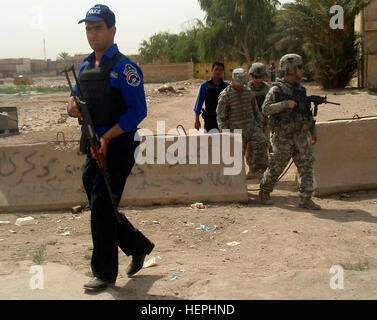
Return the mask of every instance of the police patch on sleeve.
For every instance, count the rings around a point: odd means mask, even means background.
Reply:
[[[125,65],[124,74],[126,76],[126,80],[129,85],[135,87],[139,86],[141,82],[141,79],[139,74],[138,73],[136,68],[130,64]]]

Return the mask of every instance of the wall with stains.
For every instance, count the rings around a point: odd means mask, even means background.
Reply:
[[[240,173],[236,175],[224,175],[224,168],[233,166],[223,162],[221,155],[223,151],[222,138],[223,134],[218,134],[216,140],[212,141],[212,137],[201,135],[192,137],[186,136],[152,136],[153,152],[152,158],[153,164],[141,164],[135,166],[128,179],[121,203],[122,206],[131,205],[147,205],[185,203],[189,204],[198,201],[227,202],[248,201],[244,163],[242,160]],[[87,200],[82,184],[81,178],[85,157],[78,154],[77,150],[65,150],[54,144],[35,144],[2,147],[0,151],[0,212],[13,212],[67,209],[80,204],[85,204]],[[220,144],[220,164],[200,164],[200,155],[205,151],[209,152],[208,163],[212,163],[212,142]],[[181,162],[186,160],[186,164],[157,164],[159,150],[157,146],[161,147],[166,157],[174,157]],[[179,141],[184,142],[185,156],[180,158],[178,152],[174,152],[174,145]],[[234,150],[234,135],[228,135],[230,143],[230,150]],[[201,137],[208,138],[208,146],[202,142]],[[196,160],[198,164],[190,164]]]

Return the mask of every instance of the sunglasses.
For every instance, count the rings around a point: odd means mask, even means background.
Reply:
[[[262,79],[263,77],[264,76],[256,75],[252,75],[253,78],[258,79]]]

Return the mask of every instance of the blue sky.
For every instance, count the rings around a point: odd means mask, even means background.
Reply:
[[[136,1],[122,0],[101,0],[97,1],[79,0],[67,0],[63,1],[49,0],[15,0],[11,1],[2,1],[0,15],[1,30],[0,37],[1,46],[0,59],[25,57],[29,58],[40,59],[44,58],[43,45],[43,38],[46,42],[46,57],[55,60],[59,52],[65,51],[72,55],[78,53],[87,53],[91,51],[86,39],[84,25],[78,25],[78,21],[84,17],[87,10],[95,4],[100,3],[108,5],[114,12],[117,18],[117,32],[116,39],[121,51],[127,54],[136,54],[141,41],[148,38],[153,34],[161,31],[165,31],[177,33],[183,30],[194,18],[204,19],[205,13],[200,10],[197,0],[140,0]]]

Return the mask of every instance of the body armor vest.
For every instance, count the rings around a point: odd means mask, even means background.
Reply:
[[[239,129],[252,128],[256,126],[256,122],[253,110],[254,96],[248,87],[245,86],[241,92],[236,91],[233,87],[229,86],[226,90],[228,99],[229,107],[229,119],[230,129]]]
[[[212,78],[211,80],[207,81],[207,91],[205,99],[205,110],[206,112],[215,113],[217,108],[219,95],[227,86],[223,81],[220,85],[221,86],[216,86]]]
[[[119,120],[122,114],[127,111],[127,107],[122,96],[121,91],[110,86],[110,72],[114,65],[125,57],[122,53],[117,53],[114,57],[108,60],[100,67],[92,67],[89,62],[81,74],[79,78],[81,93],[80,99],[86,102],[93,122],[95,126],[114,126]]]
[[[308,126],[309,124],[313,123],[313,118],[311,113],[307,114],[302,114],[298,111],[298,107],[293,110],[289,109],[279,113],[270,116],[270,120],[271,126],[272,131],[276,131],[276,129],[283,129],[288,133],[299,131],[303,128],[304,125]],[[301,86],[295,86],[292,91],[291,95],[293,100],[293,96],[306,95],[306,89]],[[279,92],[275,92],[275,103],[277,103],[288,99],[279,94]],[[273,83],[273,86],[277,86],[280,92],[286,94],[290,94],[285,92],[280,82],[276,82],[278,83]]]
[[[252,81],[249,85],[250,88],[254,94],[257,101],[258,106],[260,111],[262,112],[262,106],[266,97],[267,94],[270,88],[265,82],[263,82],[261,87],[260,88],[256,88],[252,85]]]

